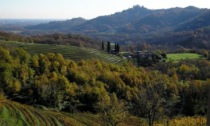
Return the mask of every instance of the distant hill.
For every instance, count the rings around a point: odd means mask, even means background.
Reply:
[[[182,31],[193,30],[206,27],[210,26],[210,21],[209,23],[210,17],[210,10],[206,10],[206,11],[200,14],[196,17],[192,19],[188,20],[185,22],[181,24],[177,27],[176,31]]]
[[[68,30],[75,26],[77,26],[87,21],[83,18],[72,18],[74,19],[63,21],[53,21],[46,24],[42,23],[44,24],[40,24],[32,26],[27,26],[27,28],[37,30],[42,30],[57,31],[70,31]]]
[[[168,29],[173,30],[182,27],[184,31],[186,27],[190,27],[190,25],[196,25],[190,29],[194,30],[203,26],[209,25],[208,21],[210,13],[210,10],[206,9],[201,9],[191,6],[184,8],[175,8],[165,9],[153,10],[142,7],[137,5],[132,8],[110,15],[106,16],[101,16],[90,20],[86,20],[82,18],[77,18],[65,21],[59,21],[27,27],[29,29],[48,30],[52,30],[64,32],[73,32],[88,33],[86,34],[92,33],[103,32],[108,33],[112,32],[117,33],[128,33],[132,32],[139,33],[146,33],[150,32],[167,30]]]
[[[192,20],[199,15],[205,11],[201,9],[196,8],[189,7],[185,8],[175,8],[159,10],[155,10],[149,15],[148,15],[133,23],[129,26],[133,28],[133,32],[139,32],[144,34],[156,31],[173,31],[173,29],[174,29],[184,22],[189,21],[187,20]]]
[[[160,9],[154,10],[146,8],[142,6],[137,5],[126,10],[109,15],[104,16],[100,16],[90,20],[86,20],[82,18],[75,18],[70,20],[62,21],[56,21],[34,25],[28,26],[22,29],[20,33],[24,35],[45,34],[58,33],[56,32],[65,33],[71,33],[84,34],[93,38],[108,41],[116,42],[121,44],[136,43],[137,45],[140,43],[161,44],[174,45],[182,45],[190,47],[194,44],[197,45],[200,43],[208,48],[210,47],[209,37],[209,33],[207,29],[210,27],[210,21],[209,23],[210,15],[210,9],[202,9],[191,6],[184,8],[179,8],[179,7],[167,9]],[[207,36],[207,38],[201,37],[198,40],[198,36]],[[193,39],[193,44],[188,41]],[[203,32],[196,32],[200,30]],[[193,34],[196,33],[196,36]]]
[[[117,32],[117,30],[121,27],[128,25],[129,25],[133,22],[142,18],[152,13],[154,11],[143,7],[138,6],[134,6],[133,8],[116,13],[111,15],[105,16],[101,16],[86,22],[78,26],[72,28],[72,31],[89,32]]]

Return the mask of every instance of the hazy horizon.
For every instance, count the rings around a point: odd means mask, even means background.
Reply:
[[[210,8],[210,3],[206,0],[195,1],[187,0],[183,1],[177,0],[160,0],[155,2],[151,0],[133,0],[129,1],[123,0],[117,0],[113,1],[109,0],[104,1],[100,0],[82,0],[78,1],[74,0],[43,0],[45,1],[37,0],[10,0],[4,1],[6,0],[0,0],[0,19],[14,19],[19,20],[17,19],[40,20],[63,20],[75,18],[80,17],[87,19],[92,19],[96,17],[101,16],[113,14],[127,9],[132,7],[136,5],[143,6],[146,8],[151,9],[165,9],[177,7],[181,7],[183,8],[189,6],[194,6],[200,8]]]

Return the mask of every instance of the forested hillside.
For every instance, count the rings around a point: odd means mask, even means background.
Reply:
[[[63,27],[57,25],[56,23],[58,23],[69,28],[68,30],[71,31],[86,32],[105,32],[115,31],[116,33],[120,33],[122,32],[127,33],[134,32],[146,34],[151,32],[163,30],[167,30],[167,29],[171,31],[177,27],[181,27],[184,31],[189,29],[194,30],[201,27],[209,25],[208,20],[209,9],[200,9],[195,7],[177,8],[163,9],[153,10],[142,7],[137,5],[132,8],[110,15],[106,16],[101,16],[90,20],[84,21],[80,18],[67,21],[53,22],[46,24],[39,25],[28,27],[30,29],[49,30],[54,29],[58,30]],[[189,25],[193,25],[193,24],[198,26],[191,26]],[[69,22],[69,24],[65,23]],[[73,25],[76,24],[78,25]]]
[[[202,9],[191,6],[184,8],[156,9],[158,10],[149,9],[137,5],[132,8],[110,15],[102,16],[89,20],[84,21],[80,21],[83,19],[73,19],[69,21],[51,22],[51,23],[32,26],[26,28],[26,31],[31,31],[32,35],[34,30],[39,30],[39,32],[53,32],[58,31],[66,33],[79,33],[87,35],[91,37],[107,41],[111,41],[116,42],[122,44],[131,44],[137,46],[143,43],[159,45],[159,44],[166,45],[170,45],[174,46],[180,45],[184,47],[203,48],[208,49],[210,48],[209,37],[209,28],[210,24],[209,21],[210,9]],[[65,27],[65,30],[62,28]],[[63,24],[59,25],[56,24]]]
[[[74,19],[63,21],[56,21],[50,22],[47,24],[39,24],[35,26],[28,26],[28,28],[36,30],[43,30],[59,32],[60,31],[69,31],[70,28],[71,30],[71,28],[79,25],[86,22],[86,20],[82,18],[74,18]]]
[[[208,78],[210,78],[210,62],[204,59],[198,60],[185,60],[178,62],[174,62],[160,63],[150,68],[137,67],[128,62],[121,65],[109,64],[99,60],[81,60],[80,62],[76,62],[66,59],[60,54],[49,53],[47,54],[39,54],[31,55],[21,48],[10,51],[0,46],[0,84],[1,94],[8,99],[31,105],[42,105],[61,111],[71,113],[84,112],[88,112],[100,115],[104,125],[117,125],[126,120],[126,118],[132,115],[144,120],[148,125],[159,124],[165,120],[172,125],[176,122],[169,122],[179,115],[186,116],[205,116],[207,112],[207,97],[210,81]],[[205,125],[205,121],[199,120],[199,124]]]
[[[46,41],[52,43],[56,43],[69,44],[69,40],[74,41],[71,45],[76,45],[80,43],[79,45],[86,46],[92,45],[88,39],[93,38],[98,40],[109,41],[127,45],[131,45],[137,47],[141,44],[159,45],[176,46],[180,45],[186,48],[210,49],[209,36],[209,26],[210,10],[203,8],[198,8],[191,6],[185,8],[181,8],[157,9],[155,10],[136,5],[131,8],[125,10],[121,12],[117,12],[113,14],[104,16],[100,16],[93,19],[88,20],[81,18],[75,18],[63,21],[52,21],[48,23],[44,23],[36,25],[31,25],[22,23],[18,24],[15,23],[5,27],[5,26],[0,25],[0,28],[2,31],[15,33],[21,35],[31,37],[28,41],[34,38],[36,42],[46,43]],[[59,34],[67,34],[67,36],[59,35],[61,39],[66,39],[61,42],[61,40],[55,37]],[[84,39],[88,40],[88,44],[84,43]],[[40,41],[35,38],[37,37],[42,37]],[[82,36],[80,34],[91,37],[87,39],[87,37]],[[72,37],[72,34],[77,34],[76,36]],[[34,24],[32,20],[30,24]],[[78,33],[80,37],[78,41]],[[69,39],[69,33],[71,37]],[[49,38],[50,35],[53,38]]]

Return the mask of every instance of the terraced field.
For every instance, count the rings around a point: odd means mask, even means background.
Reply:
[[[97,123],[97,118],[99,117],[89,114],[88,113],[86,117],[85,114],[69,114],[61,113],[53,111],[47,110],[41,110],[29,106],[6,100],[0,99],[0,126],[88,126],[86,125],[93,126],[97,126],[101,125],[99,120]]]
[[[46,108],[45,109],[41,109],[35,108],[31,106],[25,105],[15,102],[0,98],[0,126],[103,126],[103,124],[101,120],[100,121],[100,116],[96,114],[95,115],[90,113],[79,113],[73,114],[61,112],[57,112]],[[121,126],[132,126],[136,125],[140,123],[145,124],[146,123],[141,123],[138,118],[132,116],[120,124],[118,125]],[[147,125],[143,125],[141,126],[145,126]]]
[[[25,105],[19,103],[4,99],[0,98],[0,126],[102,126],[103,124],[99,117],[99,115],[95,115],[90,113],[79,113],[73,114],[61,112],[57,112],[46,108],[45,109],[41,109],[35,108],[31,106]],[[206,117],[202,117],[199,116],[195,117],[175,117],[174,119],[170,120],[164,119],[158,122],[155,122],[155,126],[163,126],[167,125],[172,126],[206,126]],[[147,126],[147,123],[145,119],[137,118],[139,117],[129,116],[128,118],[119,124],[119,126],[137,126],[135,125]]]
[[[0,39],[0,45],[10,49],[14,49],[18,47],[21,47],[28,51],[28,52],[32,54],[41,53],[50,53],[48,52],[56,53],[60,53],[66,58],[67,58],[71,59],[75,61],[79,61],[82,59],[97,59],[102,60],[109,63],[117,63],[121,62],[121,58],[117,56],[113,55],[108,55],[106,52],[100,51],[96,49],[79,47],[75,46],[57,45],[40,44],[32,43],[27,43],[15,42],[9,41],[11,42],[5,41],[1,41]]]

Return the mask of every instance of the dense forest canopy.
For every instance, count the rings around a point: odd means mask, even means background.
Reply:
[[[71,112],[81,112],[104,113],[105,115],[113,110],[118,111],[116,108],[121,108],[118,110],[123,112],[127,111],[127,114],[135,115],[148,120],[149,125],[153,125],[154,120],[157,120],[164,116],[171,118],[178,115],[194,116],[197,115],[206,115],[207,109],[207,95],[208,91],[210,74],[209,72],[210,66],[210,62],[204,59],[202,60],[185,60],[178,62],[159,63],[150,68],[137,67],[129,63],[124,63],[121,65],[110,64],[97,60],[84,61],[76,62],[68,59],[64,59],[62,55],[52,53],[31,55],[24,50],[20,48],[10,51],[0,46],[0,84],[0,88],[8,99],[10,99],[29,104],[39,104],[55,108],[61,111]]]

